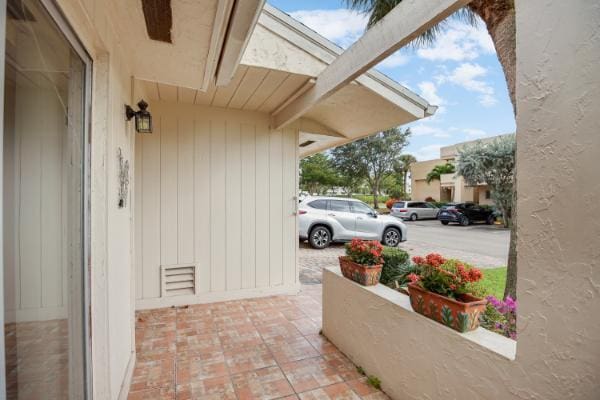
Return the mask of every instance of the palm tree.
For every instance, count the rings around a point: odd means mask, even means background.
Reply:
[[[413,163],[417,162],[416,158],[412,155],[408,154],[404,154],[399,157],[398,163],[394,167],[395,172],[401,176],[402,190],[405,194],[407,191],[407,178],[409,171],[410,173],[410,168]]]
[[[502,65],[513,109],[516,113],[515,89],[516,59],[516,41],[515,18],[514,0],[472,0],[468,5],[455,13],[453,17],[467,22],[472,25],[477,25],[477,16],[484,22],[493,42],[501,65]],[[369,14],[368,27],[373,26],[403,0],[344,0],[349,7]],[[447,21],[443,21],[430,28],[414,40],[413,44],[417,46],[432,45],[447,25]]]
[[[454,165],[450,163],[446,163],[446,164],[437,165],[427,174],[426,179],[426,180],[428,184],[432,182],[434,180],[440,180],[442,174],[454,173],[455,171],[455,167]]]
[[[515,115],[517,114],[515,92],[516,74],[516,32],[514,0],[472,0],[468,5],[455,13],[454,17],[464,20],[473,25],[477,23],[477,15],[484,22],[494,44],[499,61],[502,66],[510,97]],[[513,213],[508,260],[506,286],[504,295],[516,298],[517,267],[516,262],[516,224],[517,214],[516,201],[517,197],[516,188],[516,166],[515,171],[513,198]],[[403,0],[345,0],[350,7],[370,14],[368,27],[372,26],[380,20]],[[417,46],[432,44],[447,25],[447,21],[443,21],[430,28],[414,40],[413,44]]]

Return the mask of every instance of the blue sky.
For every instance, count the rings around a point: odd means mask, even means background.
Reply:
[[[515,122],[501,66],[498,61],[491,40],[482,23],[477,28],[458,21],[451,21],[446,30],[432,47],[414,49],[408,48],[395,53],[376,68],[409,88],[440,108],[434,117],[410,124],[413,134],[406,152],[414,155],[420,160],[439,158],[439,147],[461,142],[515,131]],[[270,4],[284,11],[327,38],[345,48],[349,46],[363,34],[367,17],[347,9],[341,0],[267,0]]]

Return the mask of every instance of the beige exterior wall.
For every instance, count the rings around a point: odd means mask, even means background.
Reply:
[[[411,178],[411,200],[423,201],[429,196],[438,201],[440,200],[440,181],[435,180],[430,183],[427,183],[426,178],[427,175],[436,165],[445,164],[445,160],[438,159],[434,160],[431,160],[413,163],[410,168]]]
[[[600,399],[600,326],[599,265],[600,225],[588,217],[600,193],[596,171],[600,141],[597,116],[600,109],[600,8],[592,2],[581,0],[570,2],[540,0],[516,1],[517,69],[517,172],[518,178],[517,261],[518,265],[519,335],[516,359],[512,361],[485,350],[466,338],[421,317],[416,321],[393,304],[366,290],[359,296],[349,292],[350,281],[329,286],[331,274],[325,273],[324,296],[324,334],[371,374],[380,374],[383,388],[396,399],[458,398],[463,399]],[[582,204],[572,209],[569,219],[556,219],[571,204]]]
[[[298,291],[298,275],[296,260],[297,242],[296,207],[298,131],[294,127],[275,132],[269,129],[268,114],[180,104],[155,102],[150,105],[154,120],[154,132],[150,135],[137,135],[136,152],[136,290],[137,308],[163,307],[174,304],[189,304],[275,293]],[[197,269],[197,287],[195,295],[161,297],[160,267],[174,265],[195,265]]]
[[[428,184],[426,180],[420,180],[411,182],[411,194],[410,196],[412,200],[423,201],[427,198],[431,197],[437,201],[440,201],[441,192],[440,191],[441,187],[439,181],[435,180]]]

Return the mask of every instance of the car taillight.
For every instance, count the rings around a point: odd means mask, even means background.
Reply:
[[[301,215],[307,214],[307,211],[305,210],[300,210],[299,209],[298,214]]]
[[[402,212],[406,212],[409,210],[405,209],[400,209],[397,211]]]

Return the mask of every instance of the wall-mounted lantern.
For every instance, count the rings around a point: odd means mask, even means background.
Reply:
[[[137,132],[142,133],[152,133],[152,117],[149,111],[147,111],[148,104],[143,100],[138,103],[139,111],[134,111],[131,106],[125,105],[126,120],[129,121],[135,116],[135,127]]]

